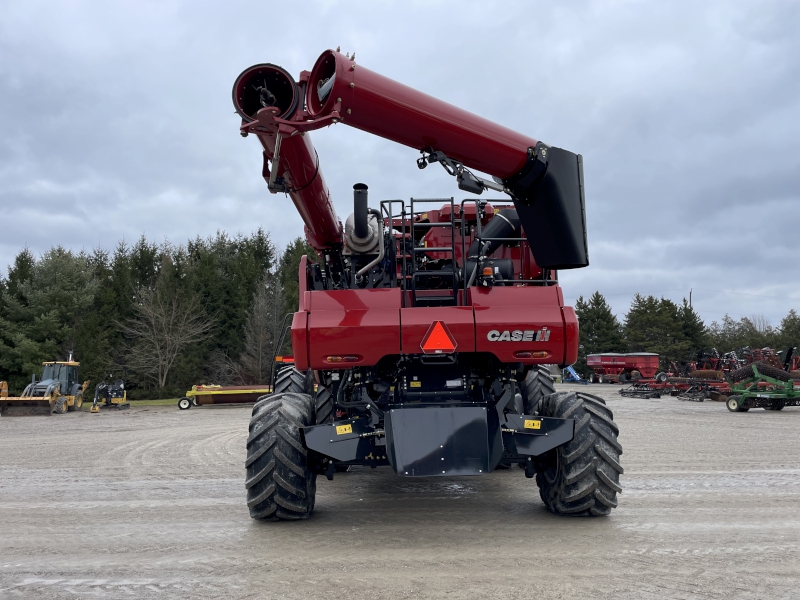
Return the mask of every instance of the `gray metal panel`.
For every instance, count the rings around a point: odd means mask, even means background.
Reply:
[[[390,463],[400,476],[431,476],[476,475],[489,472],[489,434],[486,408],[474,406],[458,406],[454,407],[431,407],[393,408],[385,416],[388,455]]]

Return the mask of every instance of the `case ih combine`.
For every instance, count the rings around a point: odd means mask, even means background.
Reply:
[[[573,364],[578,352],[578,323],[572,308],[565,306],[555,271],[587,266],[582,157],[510,130],[367,70],[337,51],[324,51],[310,72],[301,72],[298,82],[276,64],[258,64],[242,72],[233,86],[233,102],[242,120],[241,135],[256,135],[263,148],[263,176],[271,192],[288,194],[303,219],[308,240],[322,258],[318,264],[302,259],[299,275],[300,305],[292,320],[291,333],[296,368],[282,372],[272,394],[254,405],[247,444],[246,485],[250,515],[260,520],[306,519],[313,511],[317,475],[329,476],[351,465],[389,466],[401,477],[486,475],[502,464],[518,463],[536,480],[545,506],[556,514],[606,515],[618,504],[621,447],[612,414],[600,398],[580,393],[556,393],[538,364]],[[472,198],[457,203],[454,199],[382,201],[378,208],[368,206],[367,185],[354,185],[354,211],[342,226],[334,210],[309,132],[338,122],[419,150],[419,169],[438,162]],[[488,203],[476,196],[489,189],[506,194],[505,202]],[[470,169],[490,174],[492,181],[476,176]]]

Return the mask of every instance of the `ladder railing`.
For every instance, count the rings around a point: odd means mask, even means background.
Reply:
[[[410,198],[410,229],[412,244],[411,294],[413,306],[431,306],[458,305],[459,276],[455,250],[456,231],[455,220],[455,206],[454,197],[447,199],[438,198],[434,199],[420,199]],[[417,217],[424,213],[415,211],[415,204],[450,203],[450,222],[438,223],[417,223]],[[417,232],[425,229],[430,230],[436,228],[450,229],[450,245],[437,247],[416,246]],[[430,253],[446,253],[450,255],[450,269],[427,270],[418,268],[417,256]],[[424,283],[421,288],[419,284],[426,279],[431,280],[436,277],[451,281],[449,288],[437,289],[425,289]],[[422,295],[422,291],[429,292],[440,292],[440,294],[430,293]]]

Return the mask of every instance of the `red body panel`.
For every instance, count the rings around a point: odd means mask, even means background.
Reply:
[[[577,358],[577,320],[571,308],[564,306],[559,286],[543,287],[516,287],[470,288],[468,298],[470,306],[401,308],[401,289],[313,291],[303,293],[309,312],[297,312],[292,325],[292,340],[298,369],[346,369],[355,366],[373,366],[386,355],[422,354],[421,345],[434,320],[443,322],[457,344],[456,352],[490,352],[503,362],[521,362],[527,364],[569,364]],[[329,356],[357,358],[351,362],[329,362]],[[506,330],[512,338],[518,330],[523,339],[499,339]],[[532,356],[516,356],[519,351],[537,353]]]
[[[401,291],[398,287],[385,289],[318,291],[307,292],[310,298],[310,310],[308,322],[308,332],[311,342],[309,348],[309,362],[312,369],[350,368],[354,366],[375,365],[383,356],[400,354],[400,319]],[[329,356],[358,356],[358,361],[346,363],[330,363],[325,358]]]
[[[326,116],[336,109],[342,122],[359,129],[419,150],[432,147],[472,168],[503,178],[509,177],[519,172],[527,160],[527,150],[537,145],[537,140],[516,132],[364,68],[337,52],[328,50],[319,57],[310,75],[306,96],[308,111],[314,117]],[[335,72],[336,79],[332,90],[321,104],[317,94],[317,82],[330,76]]]
[[[307,370],[309,367],[309,360],[308,319],[309,313],[301,311],[294,314],[292,322],[291,331],[292,349],[296,368],[300,370]]]
[[[468,290],[474,308],[476,325],[476,351],[493,353],[502,362],[547,363],[564,364],[567,345],[574,346],[577,353],[577,337],[573,343],[565,335],[564,317],[557,286],[546,287],[494,287],[490,288],[474,287]],[[514,331],[524,332],[521,341],[491,339],[499,336],[489,334],[496,331],[501,335],[507,331],[514,337]],[[520,358],[514,353],[526,351],[537,353],[547,352],[546,356],[537,356],[533,358]],[[536,332],[532,335],[524,336],[525,332]]]

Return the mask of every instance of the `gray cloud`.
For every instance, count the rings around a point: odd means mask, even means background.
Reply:
[[[799,302],[797,233],[800,228],[800,39],[796,34],[800,8],[795,2],[768,1],[654,2],[310,2],[300,9],[276,2],[4,3],[0,16],[0,270],[27,243],[37,254],[56,242],[74,248],[112,247],[119,239],[149,238],[177,242],[222,230],[247,233],[262,224],[281,245],[303,232],[289,199],[269,195],[260,177],[260,154],[255,140],[239,138],[229,90],[237,73],[255,62],[275,62],[295,74],[310,68],[321,50],[340,45],[366,67],[539,139],[585,154],[591,268],[560,274],[567,299],[601,290],[621,315],[636,290],[680,300],[693,287],[695,304],[706,320],[763,313],[774,324]],[[372,199],[459,195],[452,179],[436,169],[416,170],[414,151],[340,125],[312,134],[340,216],[349,213],[352,182],[369,182]]]

